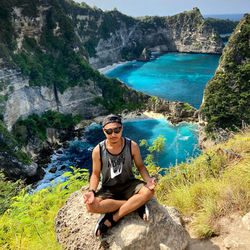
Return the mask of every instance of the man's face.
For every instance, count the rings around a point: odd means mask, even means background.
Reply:
[[[105,125],[103,129],[103,131],[106,137],[110,143],[117,143],[120,139],[122,135],[123,127],[121,124],[117,123],[110,123],[106,125]]]

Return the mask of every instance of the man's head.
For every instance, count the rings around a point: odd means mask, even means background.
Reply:
[[[103,127],[103,131],[108,140],[112,143],[115,143],[119,141],[122,135],[123,128],[121,118],[121,116],[113,114],[110,114],[104,118],[102,125]]]

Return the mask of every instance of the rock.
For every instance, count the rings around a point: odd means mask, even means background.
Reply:
[[[142,53],[138,59],[138,61],[142,61],[145,62],[150,60],[151,56],[151,51],[146,48],[144,48],[142,52]]]
[[[125,56],[131,55],[135,57],[130,59],[138,59],[136,54],[132,52],[135,44],[140,45],[144,48],[148,48],[151,52],[171,52],[176,51],[180,52],[211,53],[220,54],[224,46],[222,41],[218,34],[214,30],[211,25],[206,22],[198,9],[193,9],[193,10],[176,15],[167,17],[156,18],[152,17],[148,19],[146,25],[145,20],[134,20],[134,24],[128,25],[123,21],[118,20],[120,24],[118,29],[105,39],[101,38],[95,47],[96,53],[89,58],[89,63],[95,68],[102,68],[120,61],[124,58],[124,48],[126,51]],[[145,59],[144,53],[138,58],[146,60]],[[81,34],[81,30],[78,30],[78,34]],[[114,17],[113,21],[116,21]]]
[[[55,220],[55,228],[57,240],[62,246],[65,249],[117,249],[125,249],[148,250],[164,249],[178,250],[185,249],[188,243],[188,235],[181,224],[181,219],[179,214],[175,209],[158,204],[155,198],[152,199],[147,203],[150,211],[150,220],[146,222],[141,219],[136,212],[134,212],[126,216],[114,227],[102,238],[98,238],[94,237],[93,232],[96,223],[100,215],[88,213],[83,202],[83,193],[80,191],[75,191],[68,199],[63,207],[59,211]]]
[[[58,149],[56,153],[59,154],[63,154],[63,152],[60,148],[59,151]]]
[[[246,214],[242,219],[243,227],[244,225],[245,229],[250,231],[250,212]]]
[[[67,167],[64,165],[59,169],[60,171],[65,169]]]
[[[226,237],[223,242],[225,247],[228,249],[232,248],[236,248],[240,245],[239,244],[237,241],[233,240],[229,237]]]
[[[17,158],[5,152],[0,152],[0,170],[3,170],[4,174],[9,178],[13,180],[22,179],[26,179],[27,183],[32,183],[33,181],[37,181],[43,178],[44,174],[44,172],[37,164],[32,162],[30,165],[26,165],[17,160]]]
[[[55,173],[57,171],[57,167],[53,167],[48,171],[51,173]]]

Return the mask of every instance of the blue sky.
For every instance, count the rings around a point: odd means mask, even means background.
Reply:
[[[91,6],[91,7],[96,6],[104,10],[111,10],[116,7],[119,11],[125,14],[132,16],[137,16],[154,15],[165,16],[172,15],[188,10],[190,10],[194,7],[198,7],[203,15],[210,14],[225,14],[246,13],[250,13],[250,0],[85,0],[84,2]],[[82,2],[82,0],[74,0],[78,2]]]

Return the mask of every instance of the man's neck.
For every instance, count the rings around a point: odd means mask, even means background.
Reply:
[[[107,146],[113,148],[118,148],[122,146],[123,144],[123,138],[121,137],[119,141],[115,142],[114,142],[107,140]]]

